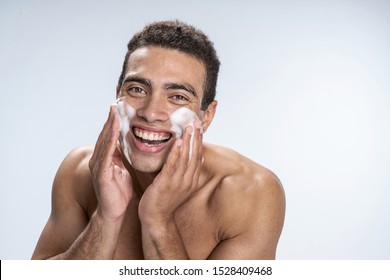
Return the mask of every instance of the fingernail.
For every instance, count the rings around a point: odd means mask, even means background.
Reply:
[[[193,126],[187,126],[186,128],[186,132],[191,135],[192,135],[193,130]]]
[[[202,128],[201,127],[201,122],[198,120],[197,119],[194,123],[195,127],[198,129]]]

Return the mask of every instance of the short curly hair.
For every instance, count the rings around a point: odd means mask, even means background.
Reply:
[[[118,88],[121,88],[124,78],[125,72],[127,68],[130,55],[137,49],[141,47],[155,46],[179,51],[190,55],[201,61],[205,65],[206,71],[206,78],[204,88],[204,95],[202,100],[201,109],[205,110],[208,106],[215,98],[217,81],[220,64],[216,51],[213,44],[203,32],[196,28],[181,21],[176,20],[174,21],[161,21],[152,23],[144,27],[144,29],[134,35],[127,45],[128,51],[127,51],[123,65],[121,74],[118,81]]]

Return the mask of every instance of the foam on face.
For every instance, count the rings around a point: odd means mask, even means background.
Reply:
[[[190,148],[189,155],[191,159],[192,152],[193,138],[195,129],[194,126],[194,122],[197,118],[197,115],[191,110],[185,107],[181,107],[175,111],[171,114],[170,119],[172,126],[170,130],[175,134],[177,139],[182,137],[185,127],[190,126],[192,126],[192,130],[193,132],[191,135],[190,144]]]
[[[131,149],[126,137],[131,127],[131,119],[134,117],[135,113],[135,109],[129,105],[125,103],[124,98],[125,97],[122,97],[117,99],[116,104],[117,102],[117,111],[120,117],[120,134],[119,141],[122,148],[122,150],[126,158],[131,165],[132,163],[130,157]]]
[[[119,139],[120,145],[125,156],[129,163],[132,164],[130,157],[131,149],[129,144],[126,138],[131,128],[131,121],[135,114],[136,113],[134,108],[125,102],[125,97],[117,98],[117,111],[120,117],[120,134]],[[173,133],[173,134],[177,139],[182,137],[184,130],[187,126],[192,126],[194,132],[194,121],[198,118],[196,114],[191,110],[185,107],[181,107],[175,111],[170,115],[171,128],[170,129]],[[190,148],[189,155],[191,158],[192,151],[193,137],[195,133],[192,133],[190,141]]]

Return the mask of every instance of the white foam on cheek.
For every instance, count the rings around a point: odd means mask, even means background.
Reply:
[[[192,152],[193,138],[195,129],[194,126],[194,121],[198,118],[196,114],[191,110],[185,107],[181,107],[175,111],[171,114],[170,119],[172,126],[170,130],[175,134],[177,139],[182,137],[184,130],[186,126],[192,126],[192,130],[193,132],[191,136],[190,143],[190,148],[189,155],[191,159]]]
[[[126,158],[131,165],[132,163],[130,157],[131,149],[129,144],[127,140],[126,141],[126,136],[130,130],[131,126],[131,119],[134,117],[135,113],[135,109],[129,105],[124,102],[124,98],[123,97],[117,99],[117,111],[120,117],[120,134],[119,141],[123,152]]]

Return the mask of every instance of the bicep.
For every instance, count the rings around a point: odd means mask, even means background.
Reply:
[[[276,243],[273,239],[275,238],[266,238],[259,236],[249,235],[243,234],[222,241],[218,244],[208,258],[208,259],[213,260],[256,260],[261,259],[268,260],[275,259]]]

